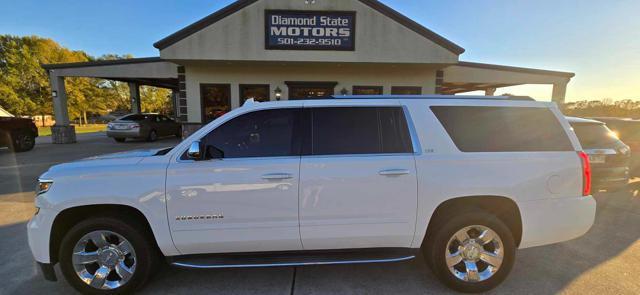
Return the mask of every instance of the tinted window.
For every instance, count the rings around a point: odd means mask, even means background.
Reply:
[[[384,153],[413,153],[413,148],[405,116],[402,108],[378,108],[382,148]]]
[[[315,155],[360,154],[393,153],[409,153],[413,152],[411,141],[404,114],[401,108],[387,107],[336,107],[334,108],[316,108],[310,109],[311,117],[311,148],[309,153]]]
[[[298,137],[294,131],[298,123],[301,111],[298,109],[278,109],[276,110],[270,110],[258,111],[242,115],[227,122],[217,128],[207,135],[204,141],[205,144],[220,149],[224,154],[224,158],[265,157],[288,156],[299,155],[299,150]]]
[[[609,148],[616,147],[619,141],[611,131],[605,125],[601,124],[595,124],[575,123],[571,124],[581,144],[584,149],[605,148]]]
[[[128,115],[119,119],[119,120],[134,121],[141,121],[146,120],[149,116],[150,115],[134,114],[132,115]]]
[[[566,133],[553,113],[548,108],[493,107],[441,106],[433,106],[431,109],[448,133],[458,148],[464,152],[507,152],[530,151],[569,151],[573,149]]]

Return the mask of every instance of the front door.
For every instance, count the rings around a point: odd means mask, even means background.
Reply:
[[[168,213],[173,242],[182,254],[302,250],[299,232],[298,207],[298,190],[300,155],[300,145],[297,130],[301,109],[275,109],[258,111],[241,115],[216,128],[201,140],[204,146],[220,150],[224,155],[222,159],[189,160],[183,155],[181,159],[170,164],[167,174]]]
[[[301,163],[300,194],[300,229],[304,250],[385,247],[410,247],[415,232],[417,194],[417,179],[412,145],[402,108],[398,107],[340,107],[328,108],[305,108],[311,131],[306,132],[311,135],[305,142]]]

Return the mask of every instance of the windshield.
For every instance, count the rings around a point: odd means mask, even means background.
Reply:
[[[132,115],[128,115],[119,119],[119,120],[134,121],[141,121],[146,120],[149,116],[150,115],[134,114]]]
[[[619,141],[613,132],[603,124],[594,124],[574,123],[570,125],[572,125],[573,129],[577,136],[581,144],[584,149],[607,148],[611,148],[616,146]]]

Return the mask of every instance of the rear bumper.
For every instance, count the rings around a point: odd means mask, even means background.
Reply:
[[[108,137],[115,138],[138,138],[143,137],[142,133],[140,129],[136,129],[132,130],[107,130],[106,134],[107,134]]]
[[[596,210],[596,201],[592,196],[581,197],[557,198],[522,202],[518,204],[521,212],[523,231],[521,243],[519,249],[550,244],[566,241],[582,236],[590,229],[594,222]]]
[[[620,167],[593,167],[593,176],[592,181],[594,190],[607,189],[613,189],[622,187],[628,184],[629,178],[630,177],[629,168],[625,166]]]

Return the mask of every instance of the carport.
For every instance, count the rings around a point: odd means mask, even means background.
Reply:
[[[76,63],[43,65],[49,76],[52,94],[54,113],[56,122],[52,129],[52,143],[72,143],[76,141],[74,126],[70,124],[67,105],[67,96],[65,86],[65,77],[85,77],[106,79],[119,81],[128,83],[131,101],[131,111],[137,113],[141,112],[139,87],[143,85],[172,89],[174,109],[177,105],[177,94],[179,89],[178,72],[178,66],[174,63],[162,60],[158,57],[151,58],[139,58]]]
[[[559,103],[564,103],[567,85],[572,77],[575,77],[575,73],[498,65],[481,63],[460,61],[459,63],[448,67],[443,70],[438,72],[438,79],[441,81],[440,94],[449,94],[449,95],[474,91],[485,91],[485,95],[494,95],[497,88],[529,84],[542,84],[553,85],[552,96],[552,101]]]

